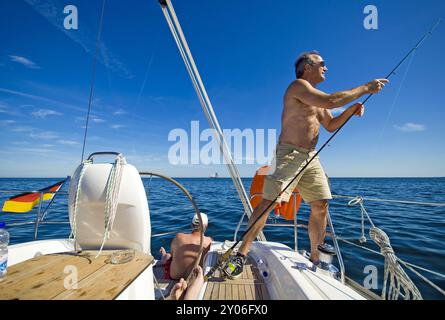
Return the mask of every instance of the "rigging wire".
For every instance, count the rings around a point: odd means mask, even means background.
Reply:
[[[159,0],[162,10],[185,65],[205,115],[210,125],[213,129],[219,146],[222,153],[227,164],[227,168],[229,172],[244,208],[248,216],[250,217],[253,210],[248,197],[239,173],[227,144],[222,130],[220,126],[212,105],[202,81],[182,30],[173,7],[170,0]],[[257,238],[262,241],[266,240],[263,233],[261,231]]]
[[[103,0],[98,31],[96,41],[96,47],[92,66],[90,84],[90,88],[87,114],[84,135],[81,158],[81,163],[83,162],[87,137],[89,121],[91,111],[93,94],[96,75],[96,71],[98,56],[100,52],[100,46],[101,48],[100,41],[102,32],[104,13],[105,12],[106,0]]]

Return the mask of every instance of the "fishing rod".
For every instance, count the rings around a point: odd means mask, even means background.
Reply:
[[[241,239],[243,239],[265,214],[276,205],[275,203],[281,196],[284,193],[309,165],[333,139],[349,121],[353,117],[355,113],[352,113],[346,120],[333,134],[322,146],[316,153],[305,165],[287,185],[275,198],[247,229],[242,235]],[[417,50],[428,36],[431,35],[442,21],[441,17],[437,22],[418,42],[405,56],[391,71],[391,72],[384,78],[388,80],[406,60],[411,54]],[[234,249],[242,240],[237,240],[218,260],[216,264],[211,268],[204,278],[206,282],[212,275],[213,275],[215,271],[223,265],[228,259],[232,253]],[[371,92],[367,97],[362,104],[364,105],[375,94]]]

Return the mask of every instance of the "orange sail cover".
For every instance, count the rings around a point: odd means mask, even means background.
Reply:
[[[265,177],[270,174],[271,168],[270,166],[264,166],[259,169],[256,173],[251,185],[250,192],[251,200],[251,204],[253,208],[259,205],[263,198],[263,189]],[[275,214],[287,220],[293,221],[296,213],[297,213],[301,204],[302,198],[297,189],[295,189],[291,197],[288,202],[283,202],[277,205],[275,209]]]
[[[31,211],[40,201],[40,192],[43,192],[42,197],[43,201],[47,200],[51,200],[56,192],[61,188],[65,180],[63,180],[55,184],[35,192],[30,192],[24,193],[14,196],[10,198],[5,202],[1,211],[6,212],[23,213]]]

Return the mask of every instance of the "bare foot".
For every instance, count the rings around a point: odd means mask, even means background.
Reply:
[[[171,258],[171,254],[166,252],[166,251],[162,246],[159,251],[161,255],[161,264],[163,265]]]
[[[193,269],[189,278],[189,282],[187,290],[184,296],[184,300],[197,300],[200,292],[204,283],[204,279],[203,272],[202,268],[198,265],[197,267]]]
[[[178,283],[176,283],[172,289],[168,298],[166,299],[171,300],[182,300],[187,288],[187,284],[185,280],[182,278],[181,278]]]

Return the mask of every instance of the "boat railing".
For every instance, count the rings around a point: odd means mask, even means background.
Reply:
[[[67,196],[69,192],[61,191],[56,192],[50,202],[44,207],[41,200],[35,211],[35,219],[28,221],[8,221],[7,227],[15,227],[29,225],[34,225],[34,240],[37,240],[40,225],[66,225],[70,223],[69,221],[47,221],[45,220],[56,197],[63,195]],[[434,203],[410,201],[377,199],[357,196],[333,195],[333,199],[349,199],[348,206],[360,205],[362,216],[362,239],[364,235],[364,229],[363,224],[366,216],[372,224],[372,221],[363,206],[363,201],[390,203],[395,203],[409,205],[422,205],[440,207],[445,207],[445,203]],[[376,251],[362,245],[363,242],[358,239],[360,244],[348,239],[336,235],[330,215],[328,216],[329,231],[325,234],[332,238],[339,263],[341,274],[341,280],[345,282],[345,270],[341,254],[338,243],[340,241],[359,248],[379,255],[384,256],[382,252]],[[445,279],[445,275],[435,271],[404,261],[395,256],[396,261],[410,270],[430,286],[441,294],[445,296],[445,290],[431,282],[428,278],[419,273],[419,271],[427,272],[438,277]],[[294,232],[294,249],[298,252],[298,228],[308,229],[308,225],[298,222],[298,215],[295,213],[293,223],[278,223],[276,218],[274,223],[266,223],[265,227],[286,228],[293,228]],[[39,194],[42,201],[44,192],[39,191],[19,190],[15,189],[13,190],[0,190],[0,194],[35,193]],[[239,222],[235,231],[234,240],[236,241],[239,230],[242,225],[246,214],[244,213]],[[177,230],[152,235],[152,237],[159,237],[176,234]],[[261,195],[259,194],[254,194],[252,199]],[[20,213],[14,215],[24,215]],[[294,211],[296,207],[294,202]]]
[[[348,200],[347,206],[352,207],[359,206],[361,214],[361,236],[358,240],[360,244],[356,243],[350,239],[346,239],[341,236],[336,235],[329,212],[327,217],[330,231],[325,234],[332,239],[337,256],[341,273],[341,279],[344,283],[346,279],[345,269],[341,253],[338,242],[345,243],[370,252],[383,256],[387,261],[388,257],[383,253],[388,250],[378,252],[362,245],[366,242],[365,229],[364,223],[368,220],[373,230],[378,233],[378,239],[385,233],[380,229],[376,227],[366,210],[364,205],[364,201],[396,204],[411,205],[417,205],[439,207],[445,207],[445,203],[423,202],[419,201],[391,200],[358,196],[340,195],[333,195],[333,200]],[[435,271],[404,261],[393,254],[392,259],[411,271],[424,282],[441,294],[445,296],[445,291],[419,272],[420,271],[426,272],[438,277],[445,279],[445,275]],[[278,223],[278,218],[272,218],[275,223],[266,223],[264,227],[287,228],[294,228],[294,250],[298,253],[298,228],[308,229],[308,225],[304,224],[298,222],[298,215],[294,213],[294,219],[293,223]],[[391,292],[391,290],[385,286],[382,296],[383,299],[387,298],[392,299],[396,298],[395,292],[405,299],[405,296],[398,290],[393,292],[392,297],[385,297],[386,291]],[[243,215],[238,224],[234,236],[234,241],[237,240],[239,230],[243,223],[245,215]],[[392,267],[385,270],[385,274],[389,275],[389,271],[394,273],[397,268],[399,273],[402,270],[393,262]],[[261,194],[253,194],[251,200],[263,195]],[[386,248],[390,246],[388,237],[388,243],[383,243]],[[294,201],[294,210],[296,210],[296,204]],[[400,279],[400,274],[394,276]],[[382,243],[375,243],[381,247]],[[421,298],[420,294],[415,298]],[[389,264],[385,263],[387,269]],[[410,282],[409,277],[405,278]],[[292,198],[296,201],[296,197]]]
[[[28,190],[19,190],[15,189],[13,190],[0,190],[0,194],[5,194],[5,193],[9,194],[32,193],[39,193],[40,200],[36,211],[34,220],[17,222],[17,221],[8,222],[7,225],[9,227],[15,227],[27,225],[34,225],[34,240],[37,240],[38,236],[38,233],[40,225],[48,225],[69,224],[69,221],[46,221],[44,220],[55,198],[59,195],[68,195],[68,192],[64,191],[59,191],[55,192],[53,197],[43,210],[43,194],[48,192],[41,191],[35,190],[30,191]],[[17,214],[25,214],[23,213],[14,213]]]
[[[403,269],[402,266],[408,269],[420,279],[443,296],[445,296],[445,290],[434,283],[421,273],[420,271],[426,272],[440,278],[445,279],[445,274],[440,273],[405,261],[397,257],[390,243],[390,240],[386,233],[375,225],[364,205],[365,201],[375,202],[396,204],[438,207],[445,207],[445,203],[399,200],[392,200],[359,196],[339,195],[333,195],[333,199],[344,199],[349,200],[346,206],[353,207],[359,207],[361,218],[361,236],[358,240],[359,244],[350,239],[346,239],[338,236],[338,240],[353,246],[381,256],[385,259],[385,265],[384,269],[385,278],[383,286],[382,295],[382,299],[397,299],[399,295],[405,299],[422,299],[421,293]],[[370,226],[369,235],[375,244],[380,248],[380,252],[363,245],[368,241],[365,232],[365,224],[367,221]],[[405,295],[401,292],[400,287],[405,288]],[[398,285],[395,286],[394,278],[397,279]],[[391,279],[386,286],[387,278]]]

